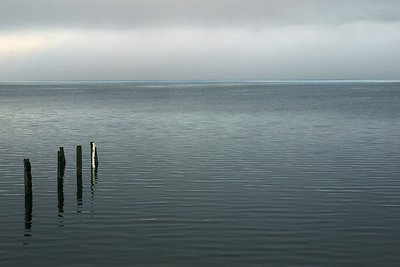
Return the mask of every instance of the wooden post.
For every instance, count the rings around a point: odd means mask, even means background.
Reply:
[[[91,156],[91,169],[95,171],[97,171],[98,165],[99,164],[98,159],[97,148],[95,142],[91,142],[90,144]]]
[[[61,154],[63,154],[61,150],[60,149],[57,153],[57,178],[59,179],[64,176],[63,155]]]
[[[65,156],[63,147],[60,147],[57,156],[58,160],[57,165],[58,170],[57,173],[58,179],[63,178],[65,170],[66,164]]]
[[[78,145],[76,149],[76,164],[77,178],[78,176],[82,177],[82,146]]]
[[[98,158],[98,154],[97,153],[98,149],[99,148],[95,147],[95,168],[97,171],[98,167],[98,163],[99,165]]]
[[[66,162],[64,150],[64,148],[62,147],[60,147],[61,157],[61,162],[62,166],[61,164],[62,168],[64,168],[65,170]]]
[[[63,211],[64,201],[63,186],[64,168],[65,168],[64,161],[64,154],[62,149],[60,147],[60,149],[58,152],[58,163],[57,182],[57,187],[58,203],[58,207],[59,213],[62,213]]]
[[[24,159],[24,181],[25,191],[25,195],[32,195],[32,180],[31,169],[31,165],[29,159]]]
[[[25,229],[27,230],[31,229],[32,223],[32,204],[33,200],[32,191],[32,184],[31,165],[29,159],[24,159],[24,177],[25,197]],[[30,234],[25,234],[28,235]]]
[[[58,158],[58,164],[57,179],[57,183],[58,203],[58,207],[59,213],[64,213],[63,212],[64,202],[64,194],[63,189],[64,175],[66,163],[64,151],[63,147],[60,147],[60,149],[57,154]],[[60,214],[58,215],[61,216]]]
[[[95,142],[91,142],[90,144],[91,158],[91,168],[92,170],[95,169],[96,165],[95,167],[95,153],[96,147]]]
[[[94,188],[97,182],[97,173],[98,163],[97,152],[97,148],[94,141],[90,143],[91,151],[91,188],[92,196],[94,193]]]
[[[77,199],[78,205],[82,205],[82,187],[83,189],[82,182],[82,146],[78,145],[76,151],[76,158],[77,176]]]

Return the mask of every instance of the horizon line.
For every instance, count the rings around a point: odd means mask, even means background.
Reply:
[[[291,82],[400,82],[400,79],[181,79],[183,80],[177,79],[103,79],[53,79],[45,79],[41,80],[40,79],[36,80],[0,80],[0,83],[5,83],[10,82],[15,83],[22,82],[167,82],[213,82],[217,83],[221,82],[229,82],[236,83],[234,82],[261,83],[268,83]]]

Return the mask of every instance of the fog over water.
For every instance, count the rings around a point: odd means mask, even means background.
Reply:
[[[81,79],[400,79],[400,56],[397,52],[400,42],[400,3],[396,1],[328,1],[305,0],[299,1],[246,1],[242,0],[198,1],[173,0],[169,1],[95,1],[1,1],[0,6],[0,80]]]

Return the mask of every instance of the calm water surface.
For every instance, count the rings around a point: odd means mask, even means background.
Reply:
[[[108,82],[0,82],[0,266],[190,266],[400,266],[400,83],[391,82]],[[23,158],[31,158],[33,185],[32,219],[25,207],[23,176]],[[57,149],[64,146],[67,160],[63,191],[57,190]],[[83,191],[78,193],[75,166],[75,145],[83,145]],[[97,176],[92,178],[90,170],[89,143],[94,139],[98,145],[100,166]]]

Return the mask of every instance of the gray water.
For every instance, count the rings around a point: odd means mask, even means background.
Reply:
[[[400,266],[400,83],[394,82],[175,82],[0,82],[0,266],[152,266]],[[24,201],[23,158],[29,158],[32,164],[33,190],[32,212],[26,211]],[[62,193],[57,190],[57,150],[62,146],[65,150],[67,162]],[[78,195],[75,165],[75,150],[77,145],[83,145],[83,191]],[[89,141],[96,141],[99,151],[99,169],[96,177],[90,174]]]

